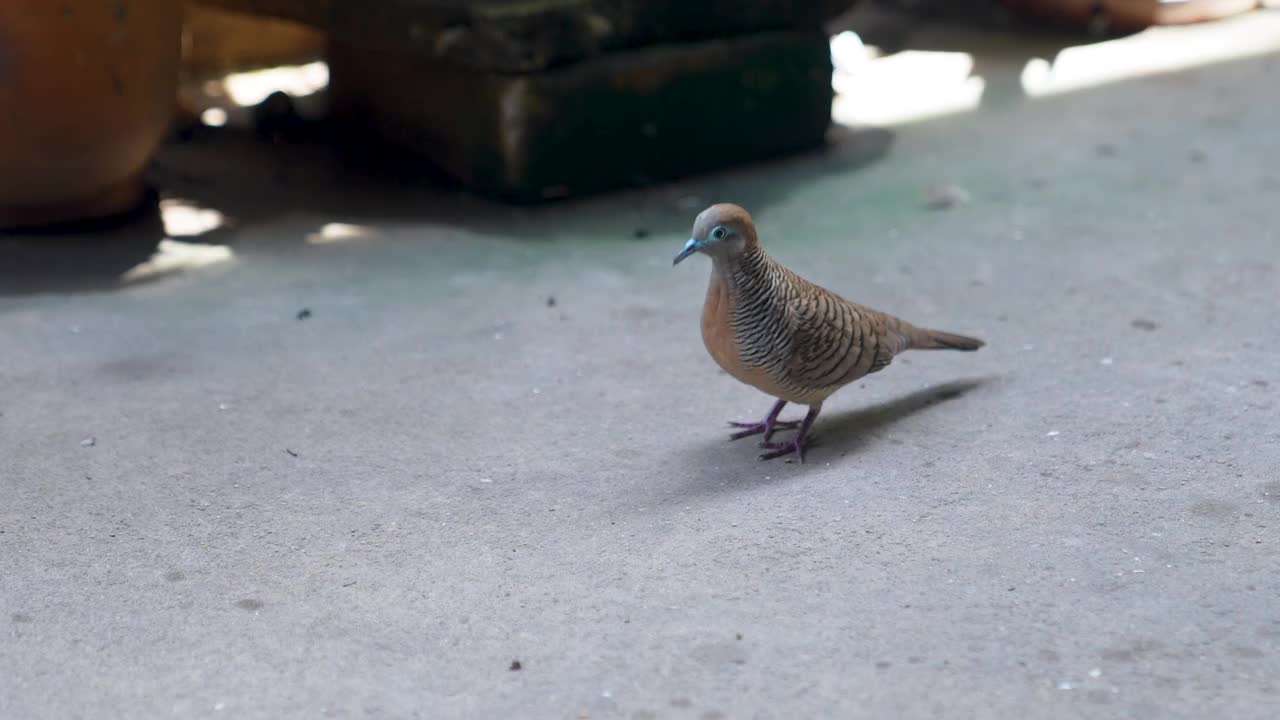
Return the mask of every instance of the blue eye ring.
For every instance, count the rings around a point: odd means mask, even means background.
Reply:
[[[715,240],[722,240],[729,234],[726,228],[722,226],[717,226],[712,230],[711,237]]]

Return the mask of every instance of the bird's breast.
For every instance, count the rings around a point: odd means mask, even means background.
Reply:
[[[701,319],[701,328],[704,345],[711,356],[723,369],[736,376],[736,372],[742,365],[730,321],[730,300],[728,288],[717,272],[712,271]]]
[[[701,326],[703,341],[708,352],[721,368],[738,380],[776,397],[798,402],[799,398],[790,398],[793,394],[780,385],[764,366],[747,364],[742,357],[740,339],[736,337],[731,320],[733,299],[727,285],[717,272],[713,269],[702,314]]]

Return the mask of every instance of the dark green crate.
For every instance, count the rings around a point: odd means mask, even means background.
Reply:
[[[694,173],[745,163],[821,144],[830,121],[831,69],[828,40],[822,32],[771,32],[703,42],[662,45],[618,52],[540,73],[513,75],[469,69],[390,49],[372,51],[335,42],[330,55],[334,113],[342,124],[367,131],[425,160],[472,189],[513,200],[532,201],[677,178]]]

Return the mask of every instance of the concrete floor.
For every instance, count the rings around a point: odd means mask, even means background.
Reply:
[[[68,253],[65,240],[4,241],[0,330],[0,718],[302,717],[543,718],[1273,718],[1280,706],[1280,118],[1274,55],[1030,100],[886,130],[841,133],[831,151],[670,186],[538,209],[498,208],[462,195],[353,176],[312,146],[269,152],[228,132],[165,150],[156,174],[167,194],[226,214],[229,224],[191,241],[186,257],[224,260],[197,269],[165,268],[123,285],[118,275],[155,251],[158,230],[144,224]],[[768,249],[798,271],[853,298],[924,324],[985,336],[981,353],[915,353],[829,400],[808,464],[759,463],[747,442],[729,443],[723,421],[761,416],[771,401],[719,373],[700,345],[697,323],[708,263],[669,264],[698,208],[713,200],[739,201],[755,212]],[[972,202],[943,212],[922,209],[926,187],[940,181],[965,187]],[[364,227],[361,238],[315,237],[333,221]]]

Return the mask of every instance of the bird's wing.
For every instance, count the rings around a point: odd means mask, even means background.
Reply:
[[[793,379],[813,388],[823,388],[841,385],[886,367],[899,349],[898,339],[882,313],[854,304],[823,288],[805,282],[791,306],[793,344],[787,367]]]
[[[911,347],[911,326],[894,316],[866,307],[856,306],[859,312],[868,319],[868,324],[876,338],[876,353],[868,373],[878,372],[888,366],[896,355]]]

